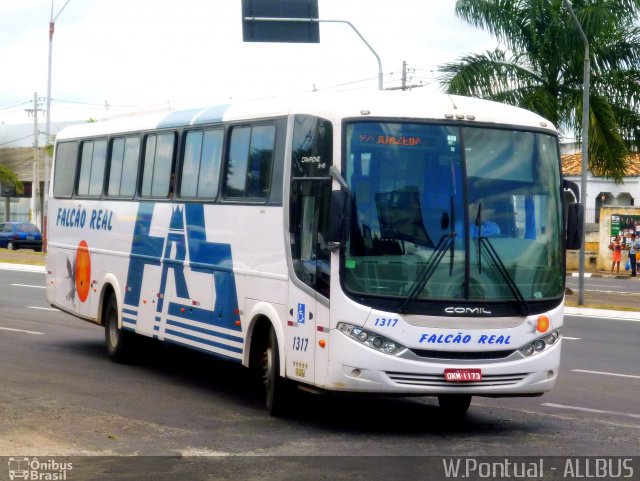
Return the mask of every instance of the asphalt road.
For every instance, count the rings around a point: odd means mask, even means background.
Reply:
[[[264,411],[261,394],[250,372],[241,367],[181,349],[152,344],[145,349],[146,359],[135,365],[117,365],[108,360],[104,347],[103,330],[47,306],[44,297],[44,274],[0,270],[0,456],[119,456],[123,455],[180,456],[184,460],[215,460],[220,477],[211,477],[211,468],[190,464],[190,479],[224,479],[241,464],[254,473],[241,479],[313,479],[323,465],[340,466],[340,473],[351,472],[346,466],[376,466],[379,474],[401,462],[404,468],[412,463],[392,456],[464,456],[475,455],[500,456],[640,456],[640,321],[568,316],[565,321],[561,375],[555,390],[543,397],[504,399],[475,398],[467,416],[458,423],[443,419],[432,398],[348,398],[301,393],[289,416],[277,420]],[[83,479],[161,479],[157,476],[128,478],[113,471],[119,462],[108,459],[85,466]],[[145,466],[145,472],[154,473],[147,458],[129,458],[127,462]],[[319,456],[358,456],[362,458],[315,458]],[[166,460],[156,458],[156,470]],[[195,458],[191,456],[216,456],[212,458]],[[265,468],[275,477],[265,476]],[[340,479],[333,475],[322,479]]]

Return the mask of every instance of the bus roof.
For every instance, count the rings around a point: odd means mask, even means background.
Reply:
[[[555,133],[555,128],[550,122],[535,113],[513,106],[474,98],[442,94],[434,94],[416,91],[386,91],[347,93],[314,93],[301,96],[247,101],[198,109],[184,110],[151,115],[135,116],[111,120],[73,125],[65,128],[57,136],[57,140],[166,128],[173,128],[239,121],[297,114],[315,115],[334,121],[344,118],[385,118],[442,120],[455,119],[466,124],[487,123],[545,129]]]

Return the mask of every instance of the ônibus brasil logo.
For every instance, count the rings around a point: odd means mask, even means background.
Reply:
[[[63,481],[67,480],[67,472],[73,469],[72,462],[59,461],[54,459],[40,460],[38,458],[18,457],[11,457],[8,459],[9,477],[10,480],[16,480],[59,481]]]

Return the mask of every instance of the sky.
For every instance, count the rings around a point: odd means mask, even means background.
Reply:
[[[241,0],[69,0],[53,0],[53,16],[57,16],[53,41],[51,96],[51,121],[99,119],[140,111],[202,107],[243,99],[260,98],[306,92],[377,89],[378,65],[374,55],[348,25],[337,23],[321,23],[320,44],[242,43]],[[486,33],[466,24],[454,15],[455,0],[319,0],[319,19],[350,21],[381,58],[385,87],[399,87],[403,60],[407,62],[409,82],[437,92],[440,88],[436,80],[438,65],[456,60],[463,54],[495,49],[498,42]],[[30,123],[26,109],[33,109],[34,91],[40,98],[39,108],[46,109],[49,42],[48,26],[52,11],[52,0],[0,0],[0,123]]]

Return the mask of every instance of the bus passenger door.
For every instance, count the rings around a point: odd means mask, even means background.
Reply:
[[[305,382],[314,383],[316,379],[316,351],[323,348],[317,344],[323,336],[323,330],[329,326],[329,310],[328,305],[330,269],[328,248],[324,238],[326,213],[331,191],[331,180],[293,181],[290,203],[290,235],[291,257],[294,274],[289,287],[289,316],[287,326],[287,373],[289,377]]]

